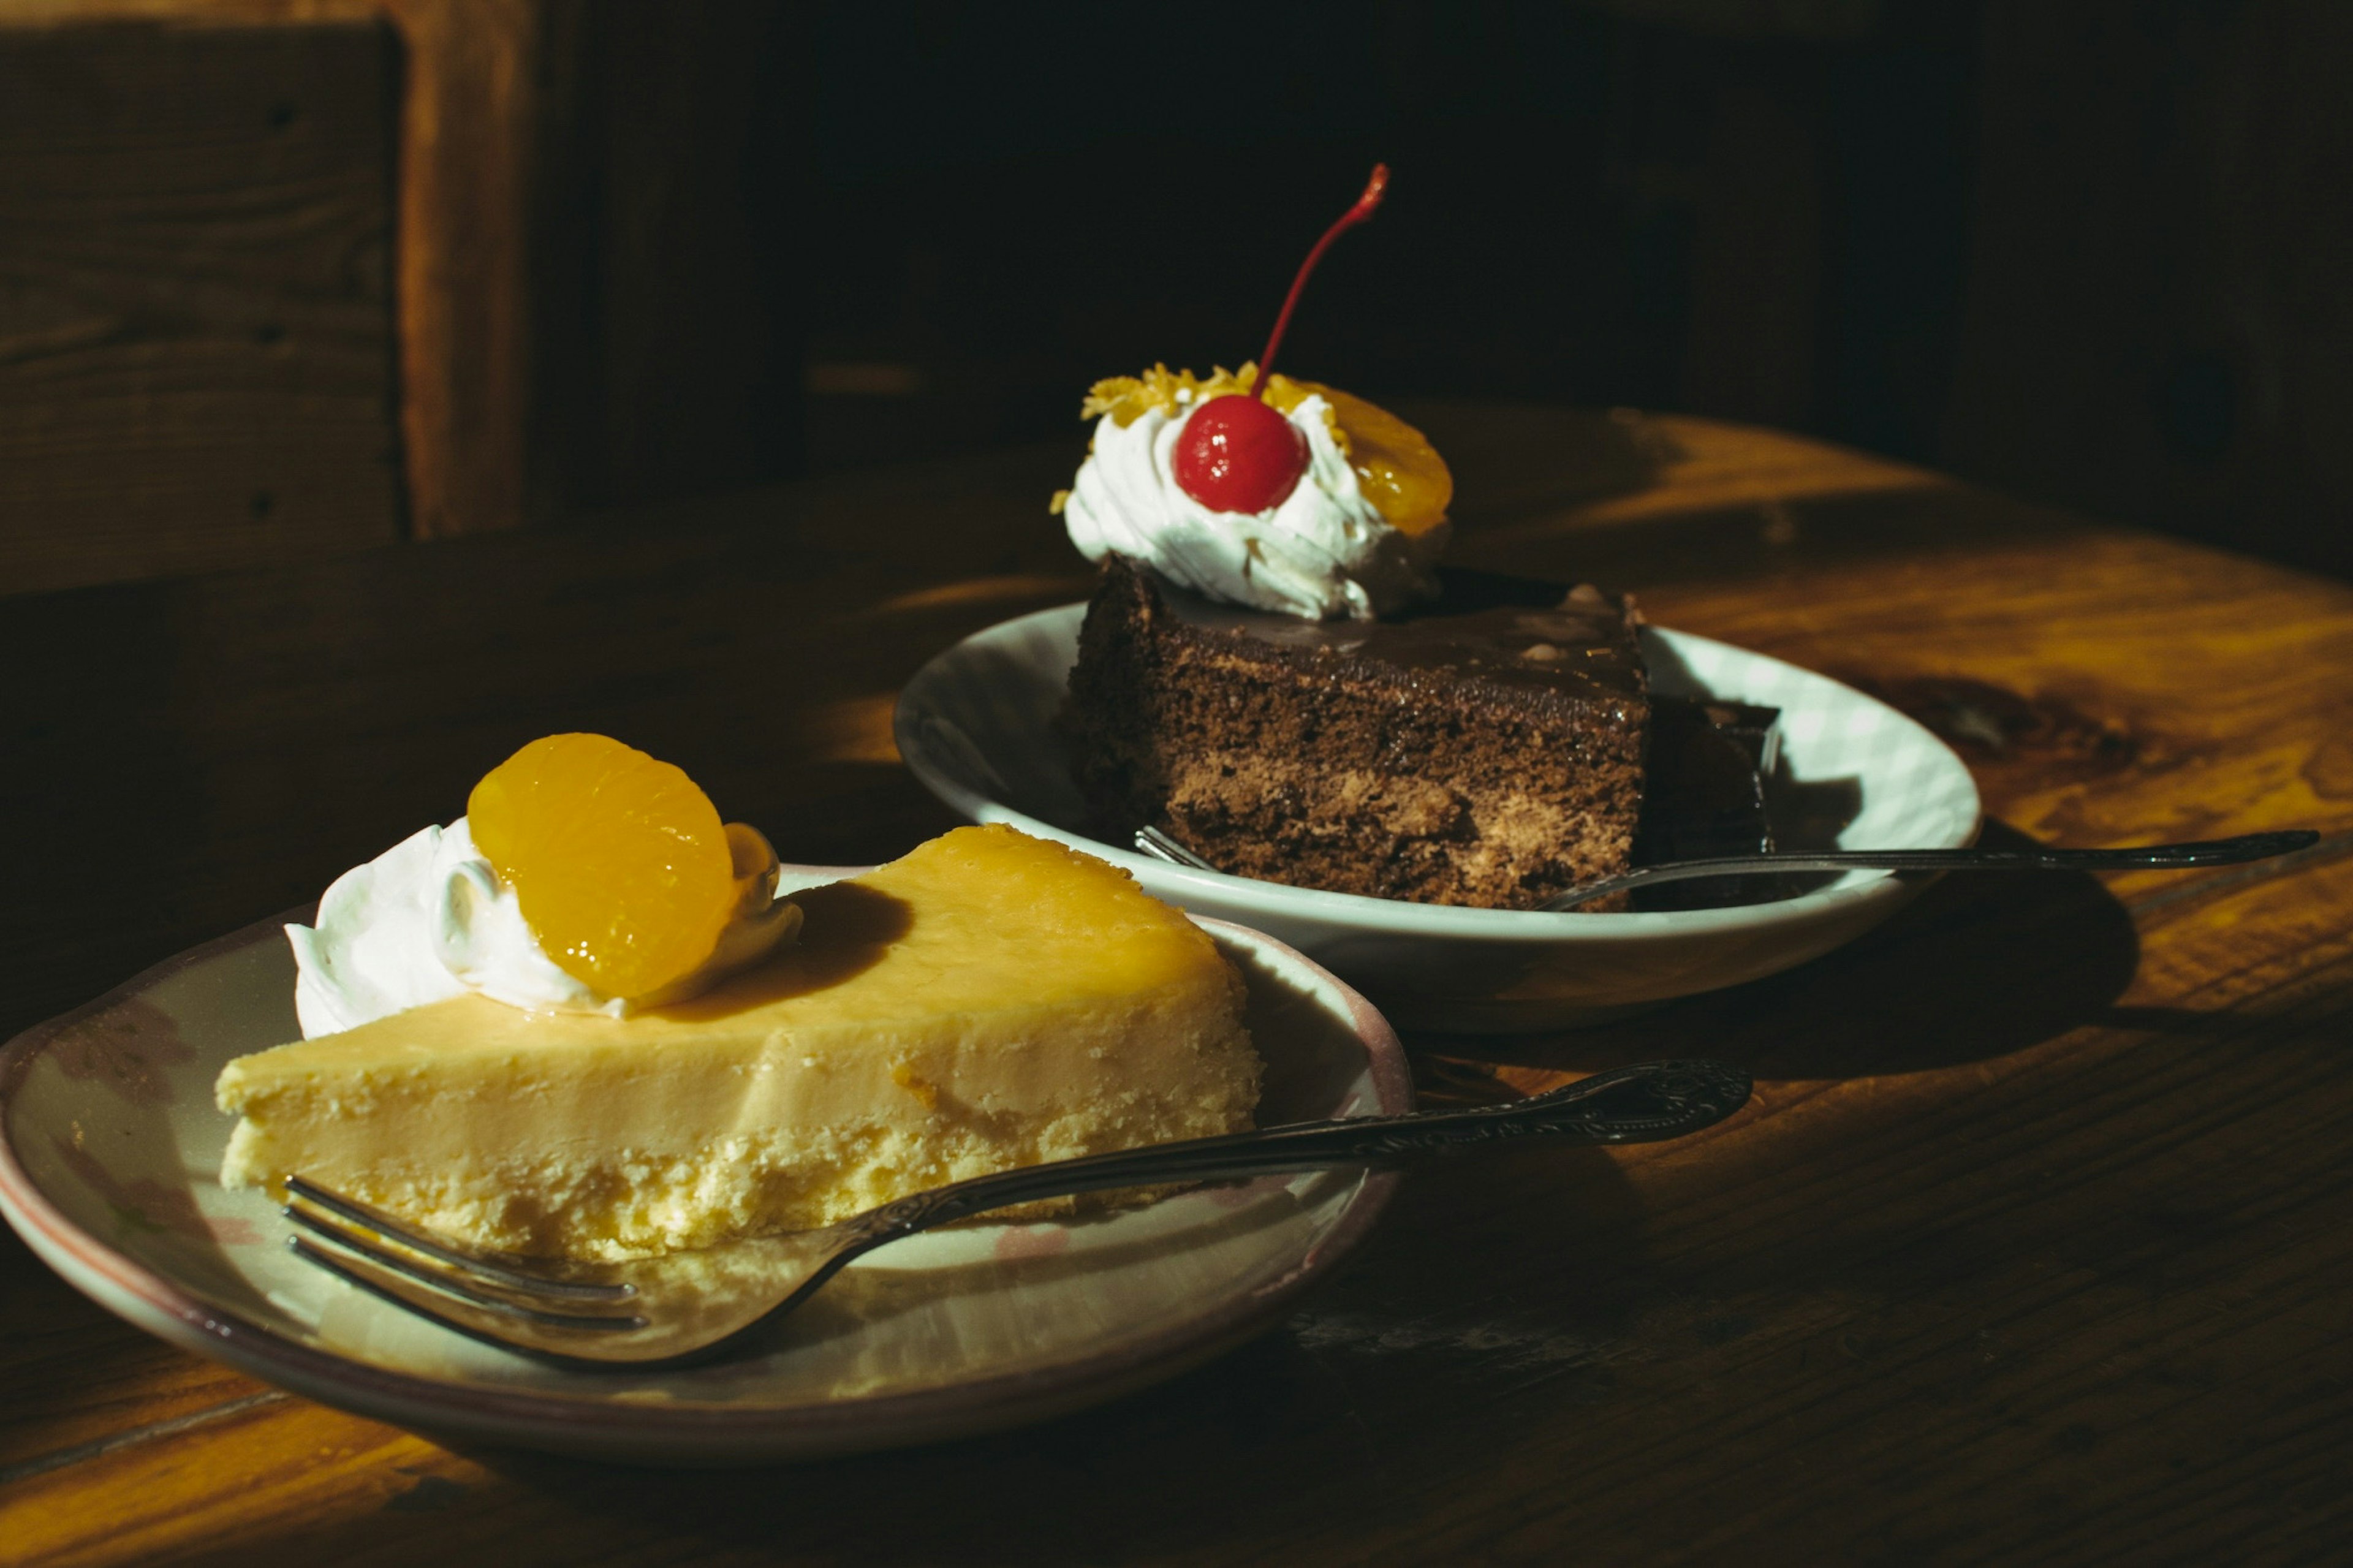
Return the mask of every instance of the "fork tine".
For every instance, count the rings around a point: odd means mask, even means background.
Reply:
[[[1214,872],[1218,868],[1198,854],[1155,827],[1148,825],[1138,829],[1134,837],[1134,847],[1138,851],[1178,866]]]
[[[548,1310],[481,1291],[459,1279],[438,1275],[429,1268],[342,1234],[317,1229],[353,1258],[340,1257],[300,1236],[288,1238],[289,1249],[303,1259],[411,1310],[422,1310],[421,1304],[352,1267],[353,1259],[417,1283],[477,1309],[507,1317],[524,1320],[543,1328],[592,1331],[634,1331],[645,1327],[645,1320],[637,1316],[595,1315]]]
[[[575,1360],[556,1350],[530,1343],[480,1322],[467,1321],[461,1304],[450,1297],[437,1298],[448,1303],[447,1310],[425,1299],[433,1292],[397,1286],[355,1261],[344,1261],[297,1237],[288,1238],[289,1249],[335,1278],[404,1311],[494,1348],[514,1351],[556,1363],[573,1363]],[[608,1330],[628,1330],[636,1320],[607,1320]],[[594,1321],[565,1327],[596,1331]]]
[[[566,1319],[566,1301],[510,1288],[491,1280],[455,1272],[438,1261],[408,1256],[368,1235],[347,1227],[329,1217],[290,1205],[281,1211],[294,1225],[333,1245],[327,1256],[355,1255],[375,1268],[392,1272],[484,1310],[522,1315],[539,1311]],[[297,1247],[297,1253],[316,1261],[311,1252]]]
[[[397,1247],[519,1292],[581,1300],[624,1301],[635,1294],[634,1287],[565,1280],[519,1269],[501,1260],[459,1248],[416,1232],[378,1209],[321,1186],[297,1174],[284,1178],[290,1197]],[[290,1201],[282,1210],[287,1217],[343,1245],[354,1245],[341,1227],[328,1228]]]

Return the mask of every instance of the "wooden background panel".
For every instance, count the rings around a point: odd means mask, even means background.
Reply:
[[[1979,53],[1978,132],[1966,289],[1938,459],[1973,479],[2353,575],[2353,463],[2341,435],[2353,405],[2353,214],[2341,198],[2353,138],[2341,85],[2353,60],[2353,9],[2329,0],[2279,0],[2259,5],[1986,0]]]
[[[400,535],[389,260],[393,131],[398,108],[397,48],[388,30],[371,23],[178,30],[148,25],[0,29],[0,595],[388,542]]]
[[[810,258],[843,240],[815,226],[807,210],[810,33],[823,8],[763,0],[675,0],[658,7],[598,0],[550,6],[542,24],[543,111],[552,137],[538,199],[533,273],[537,422],[532,456],[535,511],[540,517],[735,489],[792,477],[801,464],[802,354]]]

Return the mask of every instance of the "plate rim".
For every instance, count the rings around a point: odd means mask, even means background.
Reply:
[[[0,1047],[0,1212],[36,1256],[97,1304],[139,1329],[305,1396],[399,1425],[591,1453],[639,1452],[648,1438],[679,1446],[683,1458],[814,1458],[1025,1425],[1117,1397],[1188,1370],[1262,1331],[1363,1242],[1393,1198],[1401,1173],[1367,1170],[1329,1232],[1274,1286],[1181,1321],[1124,1351],[1099,1351],[1062,1363],[923,1389],[785,1408],[661,1405],[579,1394],[493,1387],[402,1372],[297,1342],[242,1314],[210,1305],[164,1274],[86,1231],[50,1202],[17,1156],[10,1115],[19,1089],[47,1045],[65,1030],[202,963],[270,939],[314,907],[306,905],[248,925],[152,964],[95,999],[22,1031]],[[1410,1068],[1397,1031],[1354,987],[1282,941],[1231,920],[1193,916],[1205,928],[1237,931],[1297,963],[1335,988],[1366,1054],[1377,1102],[1364,1114],[1415,1105]],[[859,872],[872,868],[785,867],[786,871]]]

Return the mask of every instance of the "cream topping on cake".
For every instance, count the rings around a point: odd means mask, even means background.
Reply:
[[[622,998],[601,992],[558,968],[543,949],[523,917],[516,892],[503,882],[473,842],[465,816],[445,828],[430,825],[375,858],[338,877],[320,900],[316,925],[286,927],[298,966],[296,1013],[305,1039],[337,1033],[396,1013],[472,993],[523,1009],[625,1016],[637,1008],[691,996],[765,957],[800,925],[799,909],[773,898],[773,871],[761,898],[730,922],[710,961],[678,984],[652,997]]]
[[[1186,493],[1174,478],[1173,458],[1187,422],[1205,400],[1190,386],[1179,386],[1174,408],[1147,407],[1124,426],[1114,413],[1104,414],[1061,510],[1073,544],[1092,561],[1116,553],[1149,566],[1163,577],[1222,602],[1312,619],[1370,619],[1436,591],[1432,570],[1448,540],[1445,523],[1411,533],[1392,525],[1364,491],[1324,396],[1308,395],[1284,415],[1307,440],[1310,466],[1299,483],[1279,504],[1257,515],[1212,510]]]

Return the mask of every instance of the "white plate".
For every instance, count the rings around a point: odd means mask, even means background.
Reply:
[[[216,1175],[232,1119],[213,1109],[213,1079],[229,1058],[295,1037],[292,963],[278,921],[269,921],[166,963],[90,1005],[30,1031],[0,1051],[0,1210],[39,1256],[84,1293],[143,1330],[318,1400],[420,1430],[594,1457],[672,1464],[736,1463],[833,1455],[961,1436],[1044,1418],[1145,1385],[1206,1360],[1271,1322],[1365,1235],[1398,1178],[1345,1170],[1187,1193],[1145,1207],[1065,1224],[965,1226],[909,1239],[851,1267],[755,1352],[686,1372],[599,1373],[550,1368],[435,1327],[336,1281],[283,1250],[288,1226],[259,1193],[223,1191]],[[1410,1110],[1410,1078],[1395,1034],[1363,998],[1289,949],[1252,931],[1205,921],[1250,984],[1250,1024],[1269,1065],[1261,1122]],[[803,887],[851,873],[842,869],[787,868]]]
[[[944,802],[975,822],[1000,822],[1090,851],[1132,871],[1149,890],[1196,913],[1234,921],[1275,935],[1363,990],[1399,1025],[1465,1032],[1509,1032],[1588,1024],[1675,997],[1759,978],[1822,954],[1885,919],[1926,884],[1924,879],[1853,871],[1812,892],[1774,902],[1679,912],[1535,913],[1430,905],[1314,890],[1180,868],[1092,838],[1052,721],[1064,700],[1083,604],[1032,613],[975,634],[931,660],[902,691],[893,721],[897,745],[912,771]],[[1855,811],[1836,837],[1842,847],[1954,847],[1970,843],[1979,825],[1979,797],[1965,764],[1927,730],[1881,702],[1811,671],[1706,638],[1652,626],[1642,635],[1659,691],[1758,703],[1782,710],[1782,754],[1798,786],[1850,796]]]

